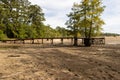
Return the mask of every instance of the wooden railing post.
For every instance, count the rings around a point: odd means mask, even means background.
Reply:
[[[32,39],[32,44],[34,44],[34,39]]]
[[[61,44],[63,44],[63,38],[61,38]]]
[[[25,40],[23,38],[22,42],[23,40],[23,44],[25,44]]]
[[[71,43],[73,46],[73,38],[71,38]]]
[[[53,38],[51,38],[51,44],[53,44]]]
[[[43,43],[43,37],[42,39],[42,45]]]

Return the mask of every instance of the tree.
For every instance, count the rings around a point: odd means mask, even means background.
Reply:
[[[27,34],[29,32],[25,32],[29,30],[29,29],[33,29],[33,32],[35,36],[31,36],[34,37],[39,37],[42,35],[40,35],[42,31],[40,30],[42,30],[44,25],[43,22],[45,19],[44,20],[44,15],[42,11],[41,7],[40,7],[36,5],[31,5],[29,1],[27,0],[0,0],[0,28],[3,32],[5,34],[10,38],[27,38],[27,37],[29,38]]]
[[[4,31],[0,30],[0,40],[2,40],[7,39],[7,36],[2,32]]]
[[[2,18],[2,22],[5,26],[5,28],[4,33],[7,34],[8,37],[13,38],[17,38],[19,35],[19,29],[23,26],[20,26],[24,23],[22,22],[25,21],[25,17],[27,14],[26,15],[27,7],[31,4],[27,1],[29,0],[1,0],[1,5],[3,5],[2,9],[4,9],[2,11],[4,14]]]
[[[81,3],[77,4],[74,4],[72,11],[73,11],[73,12],[69,14],[72,14],[67,16],[71,18],[68,20],[69,24],[70,27],[73,32],[74,30],[74,34],[77,34],[75,33],[80,32],[83,37],[85,37],[85,41],[84,41],[86,46],[90,46],[91,45],[90,42],[90,38],[96,35],[100,34],[100,33],[102,29],[102,27],[101,27],[104,23],[105,22],[101,19],[101,15],[104,10],[104,6],[102,5],[102,1],[100,0],[82,0]],[[78,28],[75,28],[76,27]],[[78,30],[75,30],[76,29]]]
[[[74,3],[72,10],[73,11],[69,13],[71,14],[66,15],[70,18],[66,23],[66,25],[68,25],[67,29],[68,28],[71,30],[69,31],[72,35],[73,33],[74,39],[74,46],[77,46],[78,45],[77,42],[78,33],[80,29],[79,30],[80,26],[80,17],[79,13],[80,9],[79,4]]]
[[[28,21],[29,23],[34,25],[34,29],[35,28],[37,33],[37,37],[41,36],[41,30],[43,29],[44,25],[42,21],[46,20],[45,19],[44,17],[44,13],[42,13],[42,10],[39,6],[35,5],[30,5],[28,8]]]
[[[63,27],[57,26],[55,30],[60,34],[59,37],[67,37],[68,36],[68,32],[67,29],[66,29]]]
[[[41,31],[42,31],[42,37],[45,38],[52,38],[60,36],[60,33],[55,29],[54,29],[49,25],[45,25]]]
[[[82,13],[83,21],[82,19],[83,23],[83,26],[85,26],[85,36],[86,38],[90,38],[95,34],[99,33],[100,32],[102,28],[101,27],[104,23],[104,22],[100,17],[102,13],[104,10],[104,6],[102,6],[102,4],[101,0],[83,0],[81,6],[82,6],[82,10],[83,14]]]

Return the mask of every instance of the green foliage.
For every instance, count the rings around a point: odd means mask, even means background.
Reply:
[[[102,36],[120,36],[120,34],[114,33],[102,33]]]
[[[44,25],[43,21],[45,20],[44,15],[40,6],[36,5],[32,5],[28,0],[1,0],[0,3],[0,30],[2,31],[0,35],[4,37],[6,36],[10,38],[20,38],[18,39],[32,38],[57,37],[61,37],[72,36],[76,37],[81,36],[89,37],[99,35],[102,29],[101,27],[104,23],[103,20],[101,20],[100,16],[104,9],[104,8],[105,7],[101,6],[101,2],[98,0],[81,0],[83,1],[79,4],[75,3],[73,6],[72,11],[68,16],[70,19],[65,23],[67,24],[69,29],[68,30],[62,27],[59,27],[59,25],[56,29],[50,28],[52,27],[48,25]]]
[[[60,34],[57,30],[52,28],[48,25],[44,25],[43,23],[44,19],[45,21],[44,14],[42,11],[41,7],[40,7],[37,5],[31,5],[29,1],[27,0],[1,0],[0,3],[0,30],[4,32],[9,38],[17,38],[21,39],[30,38],[39,38],[43,37],[41,38],[50,37],[55,37],[60,36]],[[3,35],[2,33],[1,35]]]
[[[41,8],[39,6],[35,5],[31,5],[29,1],[27,0],[1,0],[0,3],[0,30],[4,32],[9,38],[18,38],[22,39],[27,38],[34,38],[42,36],[40,35],[42,31],[41,27],[45,26],[44,25],[42,21],[46,20],[44,19],[44,15]]]
[[[22,39],[23,39],[27,38],[28,34],[27,36],[28,27],[30,27],[26,25],[22,25],[19,29],[18,31],[19,33],[18,32],[17,38]],[[26,30],[26,28],[27,28],[27,29]]]
[[[90,38],[94,36],[97,36],[101,34],[102,27],[101,27],[104,23],[105,22],[101,19],[101,15],[104,10],[104,6],[102,4],[101,0],[82,0],[81,3],[77,4],[79,3],[74,3],[73,7],[72,8],[72,12],[71,12],[67,15],[69,18],[69,19],[66,23],[67,26],[68,24],[68,27],[73,35],[74,37],[78,37],[78,33],[79,34],[83,37]]]
[[[68,30],[62,27],[58,26],[56,28],[56,32],[58,32],[58,36],[61,37],[67,37],[68,35]]]
[[[29,26],[26,28],[25,29],[26,32],[25,32],[27,36],[25,37],[28,38],[36,38],[37,36],[37,32],[35,28],[33,27],[36,25],[31,25],[33,26]]]
[[[7,36],[3,33],[4,32],[0,30],[0,40],[8,39],[7,38]]]
[[[41,31],[41,37],[45,38],[54,37],[59,37],[60,35],[60,34],[57,30],[50,27],[50,25],[46,25],[48,26],[44,26]]]
[[[74,3],[72,10],[72,12],[71,12],[67,15],[69,18],[70,19],[66,22],[66,26],[67,25],[69,26],[67,28],[71,29],[69,31],[69,33],[75,37],[78,37],[78,33],[80,29],[79,30],[80,26],[80,15],[78,13],[80,8],[79,5]]]

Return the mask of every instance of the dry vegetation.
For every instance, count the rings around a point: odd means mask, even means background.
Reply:
[[[120,39],[117,38],[119,37],[111,38],[111,40],[108,39],[111,37],[107,38],[106,39],[107,43],[106,45],[87,47],[52,47],[43,48],[45,47],[40,47],[37,45],[32,46],[30,45],[30,44],[26,46],[30,46],[32,47],[19,47],[20,45],[23,46],[25,46],[21,44],[18,46],[0,48],[0,80],[120,80],[120,43],[119,45]],[[112,42],[117,42],[117,44],[111,44],[112,40],[111,42],[112,39],[115,40]]]

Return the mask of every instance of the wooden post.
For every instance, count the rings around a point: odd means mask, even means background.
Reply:
[[[73,38],[71,38],[71,43],[73,46]]]
[[[105,45],[105,38],[103,38],[103,41]]]
[[[85,47],[90,47],[91,45],[91,38],[84,38],[84,43]]]
[[[16,40],[14,40],[14,45],[16,42]]]
[[[74,42],[73,46],[78,46],[78,39],[75,35],[74,40]]]
[[[63,44],[63,38],[61,38],[61,44]]]
[[[84,44],[84,38],[82,38],[82,44]]]
[[[53,44],[53,37],[51,40],[51,44]]]
[[[42,45],[43,43],[43,37],[42,39]]]
[[[34,44],[34,39],[32,39],[32,44]]]
[[[23,44],[25,44],[25,40],[23,38]]]

